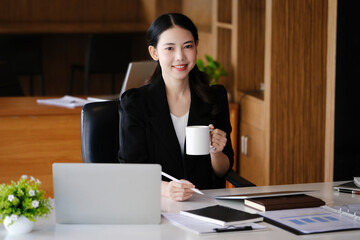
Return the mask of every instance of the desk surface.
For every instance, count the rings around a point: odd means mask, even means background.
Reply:
[[[234,232],[222,233],[215,233],[203,235],[198,235],[175,226],[162,217],[161,225],[65,225],[55,224],[54,213],[47,219],[42,219],[37,222],[34,230],[29,234],[21,236],[22,237],[7,235],[3,225],[0,226],[0,239],[10,240],[13,239],[35,239],[80,240],[84,239],[88,240],[97,239],[130,239],[135,240],[139,239],[154,240],[164,240],[169,239],[173,240],[194,239],[242,239],[253,240],[271,239],[290,240],[307,238],[321,240],[333,240],[337,239],[342,240],[351,240],[358,239],[360,235],[360,230],[356,231],[348,231],[310,235],[304,236],[299,236],[276,227],[267,223],[261,223],[269,228],[265,231]],[[255,211],[244,206],[242,201],[234,200],[214,200],[212,196],[226,194],[251,193],[258,192],[288,190],[321,190],[311,195],[322,198],[328,205],[339,204],[348,204],[359,203],[360,199],[360,195],[352,195],[344,193],[339,193],[332,190],[333,183],[315,183],[311,184],[286,185],[278,186],[271,186],[247,188],[208,190],[204,190],[205,196],[195,195],[190,201],[182,202],[175,202],[169,199],[162,198],[162,212],[178,212],[181,210],[185,210],[202,207],[215,204],[220,204],[251,212]]]
[[[21,175],[25,174],[33,176],[39,179],[43,182],[43,188],[49,196],[53,196],[52,171],[51,165],[55,162],[82,162],[80,125],[81,111],[81,107],[71,109],[48,105],[38,104],[35,100],[41,97],[0,97],[0,183],[10,183],[11,180],[17,180]]]

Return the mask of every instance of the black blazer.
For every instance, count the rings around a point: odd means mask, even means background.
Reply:
[[[139,88],[129,90],[122,95],[120,105],[122,114],[121,115],[119,161],[127,163],[159,163],[162,167],[163,171],[179,179],[186,179],[193,183],[197,188],[201,189],[220,188],[225,186],[225,176],[221,178],[215,176],[211,164],[210,155],[198,156],[192,156],[186,155],[182,157],[180,146],[176,134],[170,114],[166,94],[164,80],[160,76],[152,83]],[[203,102],[191,88],[191,103],[188,121],[188,125],[209,125],[211,122],[215,127],[225,131],[227,135],[227,143],[223,151],[228,157],[230,161],[229,172],[234,162],[234,155],[230,138],[230,134],[232,129],[230,124],[228,103],[226,90],[223,86],[217,85],[212,87],[221,106],[221,111],[214,116],[211,116],[211,105]],[[163,180],[169,181],[169,179],[163,178]]]

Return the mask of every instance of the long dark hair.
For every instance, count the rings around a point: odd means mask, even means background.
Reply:
[[[147,36],[148,46],[152,46],[156,48],[161,34],[168,29],[175,26],[178,26],[191,32],[196,45],[198,42],[198,32],[196,27],[192,21],[186,16],[182,14],[176,13],[167,13],[160,16],[154,20],[147,32]],[[196,65],[192,69],[189,74],[189,81],[197,96],[205,102],[213,105],[216,101],[209,85],[209,77],[204,73],[200,71]],[[158,64],[153,74],[147,83],[150,83],[161,75],[161,68],[160,64]]]

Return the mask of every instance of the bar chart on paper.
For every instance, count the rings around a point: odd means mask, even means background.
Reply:
[[[274,211],[270,211],[258,213],[271,222],[280,226],[285,226],[291,230],[299,234],[309,234],[314,233],[335,231],[355,229],[360,229],[360,221],[358,217],[350,217],[346,215],[340,213],[333,209],[329,207],[318,207],[314,208],[308,208],[285,210]]]

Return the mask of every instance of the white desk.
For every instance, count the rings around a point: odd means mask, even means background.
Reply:
[[[115,239],[134,240],[140,239],[153,240],[164,240],[168,239],[172,240],[197,239],[220,239],[224,240],[231,239],[263,240],[274,239],[286,240],[301,239],[332,240],[338,239],[341,240],[350,240],[359,239],[360,235],[360,230],[356,231],[348,231],[299,236],[281,229],[267,223],[260,223],[270,228],[265,231],[231,232],[225,233],[215,233],[203,235],[197,235],[193,233],[182,229],[173,225],[163,218],[160,225],[63,225],[55,224],[54,214],[47,219],[41,219],[37,222],[34,230],[29,234],[16,236],[8,235],[2,224],[0,227],[0,239],[9,240],[39,240],[44,239],[49,240],[53,239],[60,240],[64,239],[69,240]],[[292,190],[319,190],[321,191],[311,195],[321,198],[328,204],[335,204],[340,205],[351,204],[360,202],[360,195],[354,195],[343,193],[338,193],[332,190],[333,183],[316,183],[312,184],[287,185],[231,189],[209,190],[204,191],[205,196],[195,195],[190,201],[182,202],[174,202],[168,199],[162,198],[162,212],[177,212],[180,210],[197,208],[215,204],[216,203],[251,212],[256,212],[244,206],[242,201],[234,200],[214,200],[212,196],[226,194],[249,193],[269,191]]]

